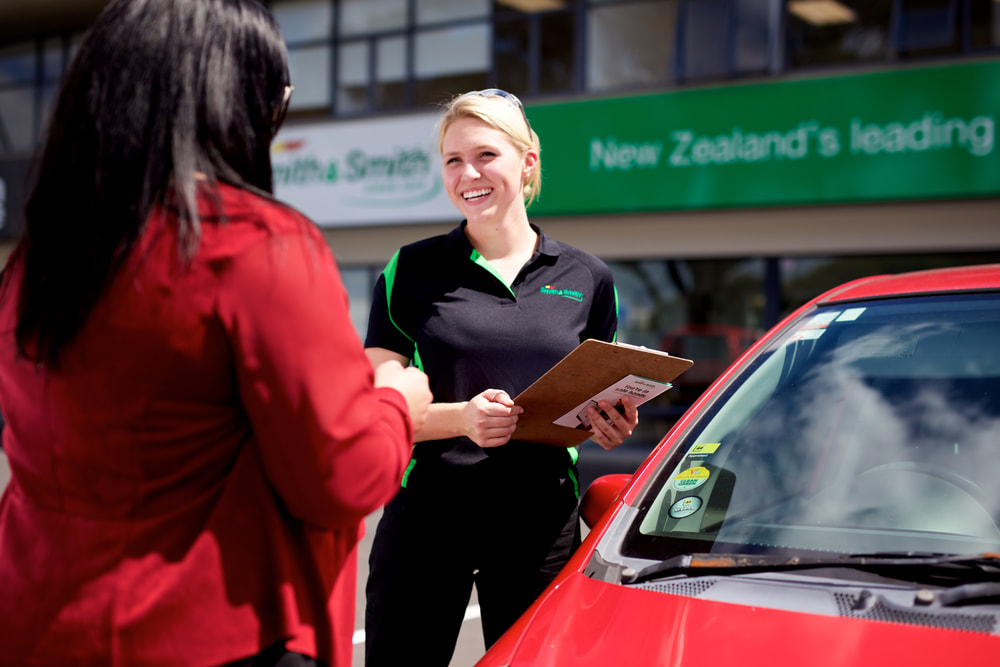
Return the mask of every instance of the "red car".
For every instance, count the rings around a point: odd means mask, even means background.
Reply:
[[[722,666],[856,667],[861,665],[996,666],[1000,660],[1000,264],[872,277],[847,283],[812,300],[761,338],[701,396],[632,476],[608,476],[594,482],[582,500],[583,517],[592,528],[579,551],[540,598],[486,654],[476,667],[527,666],[567,667]]]

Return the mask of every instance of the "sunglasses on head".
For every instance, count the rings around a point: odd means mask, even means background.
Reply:
[[[530,123],[526,114],[524,106],[517,96],[504,90],[496,88],[488,88],[486,89],[471,91],[460,95],[458,99],[460,99],[471,96],[478,96],[488,98],[496,97],[502,99],[520,111],[530,135],[532,131]]]

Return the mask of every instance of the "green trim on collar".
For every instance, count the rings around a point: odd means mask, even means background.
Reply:
[[[498,280],[505,287],[512,297],[516,300],[516,296],[506,282],[502,276],[479,252],[474,247],[469,259],[486,270]]]

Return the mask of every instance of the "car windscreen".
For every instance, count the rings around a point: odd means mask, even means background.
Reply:
[[[1000,313],[1000,297],[993,293],[873,300],[818,308],[795,321],[732,381],[686,431],[643,494],[621,549],[624,555],[660,559],[689,552],[744,553],[978,553],[1000,550]]]

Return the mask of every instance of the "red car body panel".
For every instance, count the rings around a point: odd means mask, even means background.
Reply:
[[[668,456],[676,441],[730,377],[735,374],[794,319],[820,304],[920,293],[996,290],[1000,283],[1000,264],[863,278],[830,290],[806,303],[759,339],[716,380],[667,434],[631,478],[619,496],[606,486],[598,494],[602,500],[616,497],[565,568],[514,626],[490,649],[476,667],[526,666],[541,667],[640,667],[651,666],[690,667],[755,666],[834,667],[887,664],[980,667],[1000,665],[1000,639],[999,635],[789,611],[686,597],[613,584],[590,578],[582,573],[595,548],[620,509],[633,504],[660,460]]]
[[[636,667],[641,666],[708,667],[737,666],[746,667],[822,667],[826,665],[887,665],[994,666],[1000,661],[1000,638],[976,633],[818,615],[696,599],[620,586],[590,579],[576,571],[548,594],[544,604],[535,608],[528,622],[520,627],[516,641],[500,642],[476,667],[526,666],[539,667]]]
[[[982,265],[973,267],[961,267],[913,272],[902,274],[878,276],[857,280],[834,289],[812,301],[817,302],[825,302],[883,297],[905,294],[913,294],[943,292],[974,291],[986,289],[995,289],[1000,275],[1000,265]]]

